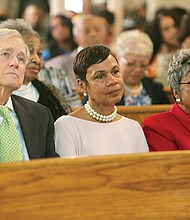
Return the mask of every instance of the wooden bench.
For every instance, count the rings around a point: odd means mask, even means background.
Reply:
[[[176,151],[174,152],[161,152],[137,154],[92,157],[69,159],[51,159],[35,160],[23,163],[0,164],[0,208],[1,220],[56,220],[60,219],[69,220],[134,220],[138,219],[145,220],[169,220],[174,219],[181,220],[190,219],[190,151]]]
[[[118,113],[123,116],[130,118],[137,121],[142,125],[143,122],[146,117],[151,115],[154,114],[164,112],[169,110],[173,105],[174,104],[163,104],[161,105],[156,105],[138,106],[117,106]],[[78,109],[80,107],[75,107],[74,106],[73,111]]]
[[[133,119],[137,121],[142,125],[143,122],[145,118],[153,114],[164,112],[169,110],[172,106],[172,104],[161,104],[163,105],[158,105],[140,106],[117,106],[118,112],[120,114],[126,117]]]

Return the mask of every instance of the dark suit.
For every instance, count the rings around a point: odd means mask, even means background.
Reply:
[[[52,116],[49,109],[43,106],[42,105],[26,99],[15,95],[12,95],[12,100],[14,109],[17,115],[21,128],[27,149],[29,156],[30,159],[43,158],[56,157],[60,156],[55,152],[54,137],[54,124]]]

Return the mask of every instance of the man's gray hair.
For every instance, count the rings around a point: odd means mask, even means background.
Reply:
[[[30,55],[30,53],[28,47],[25,43],[22,36],[18,31],[13,29],[3,28],[1,29],[0,27],[0,38],[6,39],[10,39],[15,37],[20,38],[23,42],[25,46],[26,50],[26,59],[27,59],[26,63],[28,63]]]
[[[22,39],[22,37],[20,33],[18,31],[9,29],[7,28],[2,28],[4,29],[0,29],[0,37],[5,39],[9,39],[14,37],[18,37]]]

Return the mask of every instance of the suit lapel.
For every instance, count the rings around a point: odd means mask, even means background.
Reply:
[[[21,128],[25,142],[29,156],[30,159],[37,158],[39,158],[38,144],[37,140],[38,136],[36,133],[37,129],[36,128],[37,124],[35,116],[35,113],[31,114],[29,106],[27,102],[23,99],[19,97],[19,100],[16,96],[12,96],[12,98],[14,109],[17,115]]]

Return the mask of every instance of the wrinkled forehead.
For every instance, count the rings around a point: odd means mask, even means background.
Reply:
[[[107,20],[106,22],[105,18],[97,16],[91,16],[93,17],[84,18],[79,24],[79,28],[83,29],[93,27],[91,26],[95,26],[100,27],[100,26],[107,27]]]
[[[17,37],[7,38],[6,39],[1,37],[0,38],[0,48],[1,52],[3,50],[10,50],[24,53],[25,55],[26,53],[27,47],[22,38]]]

